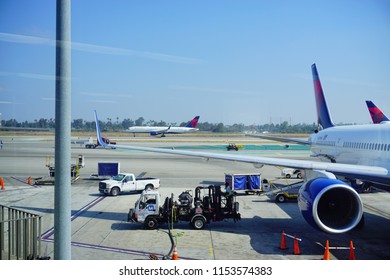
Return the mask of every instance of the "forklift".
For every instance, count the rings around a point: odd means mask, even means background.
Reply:
[[[203,229],[205,225],[211,222],[216,222],[228,219],[232,219],[236,222],[242,218],[239,212],[239,205],[234,194],[221,191],[221,186],[213,185],[206,187],[198,186],[195,190],[195,196],[192,195],[192,191],[188,190],[181,193],[178,198],[178,201],[174,201],[172,193],[171,197],[166,197],[163,204],[161,204],[160,195],[158,190],[147,190],[143,191],[140,197],[135,203],[135,207],[130,209],[128,215],[128,221],[142,223],[145,229],[152,230],[157,228],[161,225],[167,223],[188,222],[194,229],[199,230]]]

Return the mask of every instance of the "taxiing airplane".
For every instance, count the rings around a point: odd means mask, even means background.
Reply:
[[[213,153],[157,148],[117,145],[118,149],[126,149],[179,155],[250,163],[259,168],[264,165],[281,166],[305,170],[305,182],[300,189],[298,199],[298,205],[303,216],[309,224],[323,231],[330,233],[344,233],[353,229],[363,221],[363,203],[358,193],[348,184],[336,178],[338,176],[364,180],[390,185],[390,126],[379,124],[344,126],[334,126],[329,113],[315,64],[313,64],[312,69],[317,109],[318,121],[323,129],[309,136],[308,142],[314,155],[326,161],[300,160],[266,157],[255,157],[243,155],[235,155],[223,153]],[[101,139],[97,115],[95,110],[95,117],[98,140],[108,147]]]
[[[129,127],[127,131],[125,132],[136,133],[148,133],[153,136],[160,135],[165,136],[165,134],[179,134],[193,132],[198,130],[196,127],[198,123],[199,117],[200,116],[195,116],[186,126],[182,127],[162,126],[137,126]]]
[[[374,124],[376,124],[384,122],[390,122],[390,119],[371,101],[366,101],[367,106],[371,117]]]

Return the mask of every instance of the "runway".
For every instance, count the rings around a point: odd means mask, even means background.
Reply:
[[[199,185],[224,184],[224,173],[261,173],[262,178],[282,183],[289,183],[295,180],[280,179],[280,169],[268,166],[258,169],[249,164],[217,160],[206,160],[198,158],[132,151],[96,149],[86,149],[79,145],[72,145],[72,162],[76,163],[78,155],[83,155],[85,159],[85,167],[80,170],[80,179],[72,185],[72,260],[115,260],[148,259],[151,253],[161,258],[168,253],[170,246],[166,225],[158,230],[146,231],[140,224],[131,224],[126,221],[129,208],[133,206],[140,194],[127,194],[116,197],[101,197],[98,191],[98,181],[90,180],[89,176],[97,171],[97,163],[101,161],[112,162],[120,162],[121,171],[160,178],[161,182],[160,192],[163,199],[173,193],[176,198],[183,191],[192,189]],[[185,259],[218,260],[288,260],[320,260],[325,252],[323,246],[328,239],[331,246],[340,247],[348,246],[350,241],[354,242],[356,258],[362,260],[390,260],[390,246],[389,195],[386,191],[360,195],[365,203],[365,228],[338,235],[324,233],[310,227],[303,219],[295,202],[277,204],[267,196],[247,195],[238,195],[237,200],[240,204],[241,221],[236,222],[230,221],[208,224],[203,231],[195,231],[186,223],[175,224],[174,229],[179,257]],[[0,174],[5,182],[5,190],[0,191],[0,204],[32,212],[43,216],[42,235],[42,250],[53,259],[54,195],[54,185],[30,186],[24,183],[28,177],[35,178],[48,175],[47,162],[54,163],[54,139],[49,137],[9,138],[2,137],[4,145],[0,153]],[[307,150],[296,151],[285,149],[226,151],[218,147],[229,142],[242,143],[246,145],[253,145],[247,138],[215,139],[211,137],[181,138],[168,137],[154,141],[146,137],[134,139],[119,139],[123,143],[161,147],[188,148],[223,153],[236,153],[297,158],[308,158],[311,153]],[[297,255],[293,254],[293,239],[287,238],[287,250],[279,250],[282,231],[303,240],[299,243],[301,254]],[[331,259],[348,260],[349,250],[331,250]]]

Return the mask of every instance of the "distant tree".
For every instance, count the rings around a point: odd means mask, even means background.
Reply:
[[[223,123],[219,123],[213,131],[213,132],[220,133],[225,132],[225,128]]]
[[[122,128],[123,129],[125,130],[132,126],[134,126],[134,121],[130,119],[126,118],[128,119],[124,119],[121,124]]]
[[[160,120],[162,121],[159,121],[157,124],[156,122],[156,126],[168,126],[168,124],[164,121]],[[170,124],[173,126],[176,124],[174,123],[175,124]]]
[[[2,125],[8,127],[18,127],[21,125],[14,119],[9,119],[11,120],[3,121],[2,120]]]
[[[75,119],[74,121],[73,119],[72,125],[71,125],[73,129],[80,130],[84,129],[84,123],[83,119]]]
[[[222,123],[207,123],[209,122],[198,123],[197,127],[201,131],[218,132],[241,133],[245,131],[253,131],[262,132],[267,131],[271,133],[313,133],[317,128],[317,123],[307,124],[302,124],[302,123],[291,125],[286,121],[278,124],[269,123],[256,125],[254,124],[248,126],[241,124],[225,125]],[[99,121],[101,130],[105,132],[116,131],[123,131],[134,125],[144,125],[146,120],[142,117],[140,117],[135,121],[128,119],[124,119],[121,123],[118,117],[116,117],[116,123],[112,123],[112,118],[107,118],[107,122]],[[20,123],[14,119],[6,120],[1,121],[2,126],[7,127],[55,128],[55,120],[51,118],[47,119],[41,118],[40,120],[36,119],[32,122],[25,121]],[[85,121],[82,119],[74,119],[72,122],[72,128],[81,131],[95,131],[95,121]],[[146,122],[148,125],[159,126],[168,126],[168,123],[162,120],[158,122],[153,120]],[[185,126],[187,122],[183,122],[178,126]],[[176,126],[176,123],[171,123],[172,126]]]
[[[135,122],[135,125],[138,126],[142,126],[144,122],[145,121],[143,117],[139,117]]]

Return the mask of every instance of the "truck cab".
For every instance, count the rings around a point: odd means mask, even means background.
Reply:
[[[143,191],[139,199],[135,203],[135,208],[131,209],[128,214],[128,221],[133,220],[137,222],[144,223],[147,228],[154,229],[158,226],[158,222],[156,218],[159,214],[160,196],[159,192],[155,190],[147,190]]]
[[[136,178],[134,174],[130,173],[120,173],[108,180],[104,180],[99,183],[99,192],[103,194],[109,194],[116,197],[119,193],[123,192],[142,191],[148,189],[154,189],[159,188],[160,184],[160,180],[156,178]]]

